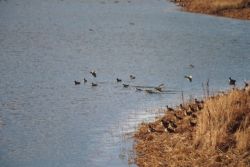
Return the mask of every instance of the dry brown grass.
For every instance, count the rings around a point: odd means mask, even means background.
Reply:
[[[139,166],[147,167],[158,166],[209,166],[213,167],[222,166],[238,166],[245,167],[250,166],[250,93],[242,90],[233,90],[224,95],[216,96],[207,99],[204,104],[204,108],[193,113],[198,117],[183,115],[181,121],[174,116],[174,113],[167,112],[164,117],[152,123],[143,123],[135,134],[135,153],[136,151],[135,163]],[[170,120],[174,121],[177,126],[174,133],[165,132],[164,128],[161,124],[161,119]],[[190,119],[197,119],[197,126],[190,126]],[[154,132],[149,132],[149,125],[154,128]],[[179,115],[182,110],[179,109]]]
[[[177,3],[181,6],[183,6],[185,10],[192,12],[204,13],[209,14],[219,15],[229,17],[244,19],[250,19],[250,0],[175,0],[173,1]]]

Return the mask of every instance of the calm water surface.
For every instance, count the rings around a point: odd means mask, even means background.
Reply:
[[[174,94],[156,94],[152,95],[141,92],[136,92],[134,88],[124,88],[114,80],[118,77],[132,85],[157,85],[164,83],[167,89],[183,91],[186,97],[191,96],[198,97],[202,96],[201,83],[210,78],[210,88],[214,91],[228,89],[227,80],[229,76],[238,80],[236,84],[241,85],[244,79],[250,79],[250,22],[181,12],[177,10],[175,6],[163,0],[131,0],[130,4],[127,0],[112,1],[108,0],[8,0],[0,2],[0,166],[7,167],[77,167],[81,166],[106,167],[128,166],[127,160],[133,143],[126,134],[134,131],[139,122],[153,119],[158,109],[168,104],[172,106],[180,103],[180,93]],[[77,86],[73,84],[73,80],[82,80],[84,77],[88,79],[88,83]],[[188,73],[194,76],[191,84],[182,77]],[[97,78],[93,78],[88,72],[94,68],[97,72]],[[96,82],[100,85],[94,88],[90,87],[90,82]],[[132,81],[128,78],[130,74],[134,74],[137,78]],[[188,64],[194,64],[195,68],[189,69]]]

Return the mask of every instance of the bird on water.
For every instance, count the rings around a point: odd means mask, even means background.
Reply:
[[[144,90],[140,88],[136,88],[136,91],[142,91]]]
[[[130,86],[127,84],[123,84],[123,87],[128,88]]]
[[[192,64],[189,65],[190,68],[194,68],[194,65]]]
[[[191,75],[189,76],[186,75],[183,77],[189,80],[189,82],[192,82],[192,76]]]
[[[80,83],[80,81],[75,81],[77,80],[74,81],[75,85],[79,85]]]
[[[244,88],[248,87],[249,85],[250,84],[246,81],[244,81]]]
[[[91,73],[93,77],[96,77],[97,76],[96,71],[93,70],[89,72]]]
[[[236,84],[236,80],[231,78],[230,76],[229,79],[229,85],[235,86]]]
[[[118,82],[122,82],[122,79],[117,78],[116,81]]]
[[[130,79],[135,79],[136,77],[134,75],[130,75]]]
[[[91,83],[92,87],[95,87],[99,85],[97,83],[93,83],[92,81],[92,85]]]

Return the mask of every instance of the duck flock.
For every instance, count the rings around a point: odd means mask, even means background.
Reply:
[[[137,91],[144,91],[148,93],[163,93],[176,92],[178,91],[168,90],[169,91],[164,90],[164,84],[160,84],[157,86],[139,86],[131,85],[125,82],[120,78],[116,78],[115,81],[115,82],[120,83],[122,83],[122,86],[125,88],[133,87]],[[88,83],[88,80],[85,78],[82,79],[84,80],[75,80],[74,83],[75,85],[86,84]],[[89,73],[93,76],[91,77],[97,78],[97,72],[95,70],[91,70]],[[90,82],[90,85],[93,87],[97,87],[99,83],[95,82]],[[131,80],[135,80],[136,78],[136,76],[131,74],[130,76],[129,74],[129,79]],[[191,76],[190,76],[191,78],[193,77]]]
[[[157,86],[138,86],[127,84],[129,83],[122,83],[123,82],[124,81],[120,78],[116,78],[115,80],[117,83],[121,83],[124,88],[128,88],[131,87],[135,88],[136,91],[145,91],[145,92],[150,94],[157,93],[176,93],[181,91],[171,90],[164,90],[164,84],[160,84]],[[84,77],[82,81],[76,80],[74,82],[75,85],[80,85],[81,83],[85,84],[89,81],[85,78]],[[233,89],[236,85],[236,80],[229,77],[229,85],[233,87]],[[184,78],[188,80],[186,81],[192,82],[193,80],[193,79],[192,75],[185,75]],[[91,70],[89,73],[95,78],[97,77],[97,73],[95,70]],[[98,85],[99,84],[95,82],[91,82],[91,86],[93,87],[97,87]],[[135,80],[136,78],[137,77],[131,74],[132,75],[129,75],[130,80]],[[246,81],[244,81],[245,85],[245,87],[248,87],[249,85],[250,84]],[[194,68],[194,65],[190,64],[189,67],[190,68]]]
[[[196,112],[202,110],[204,107],[204,102],[205,101],[201,100],[194,99],[193,104],[192,102],[185,106],[181,103],[178,108],[174,109],[168,106],[167,104],[166,109],[169,113],[174,113],[174,115],[178,120],[182,120],[184,117],[184,115],[187,115],[191,117],[190,121],[190,125],[192,126],[196,126],[197,122],[197,117]],[[154,87],[150,86],[135,86],[128,84],[124,83],[122,84],[124,88],[133,87],[138,91],[144,91],[151,94],[152,93],[161,93],[165,92],[170,93],[175,93],[178,91],[170,90],[164,90],[164,84],[160,84],[160,85]],[[175,131],[176,126],[175,122],[168,119],[163,118],[162,120],[161,118],[161,124],[164,128],[166,131],[170,132],[170,133]],[[236,86],[236,80],[229,77],[229,79],[228,84],[234,89]],[[242,89],[250,93],[250,90],[249,81],[244,81],[244,89]],[[151,132],[157,132],[158,130],[153,125],[149,124],[148,127],[148,131]],[[81,81],[79,81],[75,80],[74,83],[75,85],[79,85],[83,82],[85,84],[89,81],[85,78]],[[92,76],[92,77],[96,78],[98,73],[94,70],[93,70],[89,72]],[[192,82],[193,78],[191,75],[185,75],[184,78],[185,78],[190,82]],[[120,78],[116,78],[115,80],[117,83],[121,83],[124,81]],[[98,84],[94,82],[90,82],[92,87],[96,87],[99,85]],[[130,80],[134,80],[137,78],[133,75],[129,75]],[[194,65],[190,64],[189,67],[194,69]]]

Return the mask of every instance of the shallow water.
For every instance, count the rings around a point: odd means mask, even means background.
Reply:
[[[228,89],[227,80],[229,76],[236,79],[238,85],[242,85],[244,79],[250,79],[250,21],[245,21],[195,14],[180,12],[174,5],[163,0],[154,1],[150,0],[131,0],[131,2],[120,0],[116,3],[110,0],[28,0],[8,0],[0,2],[0,133],[0,166],[11,167],[17,166],[21,167],[90,166],[128,166],[128,159],[132,145],[129,135],[141,121],[152,120],[158,113],[158,109],[167,105],[177,105],[181,100],[181,94],[147,94],[143,92],[136,92],[134,88],[123,88],[121,84],[115,81],[116,77],[122,78],[124,82],[133,85],[155,86],[163,82],[168,90],[184,91],[185,99],[190,96],[197,97],[202,97],[202,88],[201,83],[209,79],[211,91]],[[73,80],[83,80],[83,76],[88,79],[88,83],[75,86]],[[93,78],[88,72],[94,68],[97,72],[97,78]],[[183,76],[187,74],[193,76],[193,82],[189,83]],[[94,88],[90,87],[90,82],[96,82],[100,85]],[[132,81],[128,78],[130,74],[136,75],[136,79]],[[188,68],[189,64],[193,64],[195,68]]]

